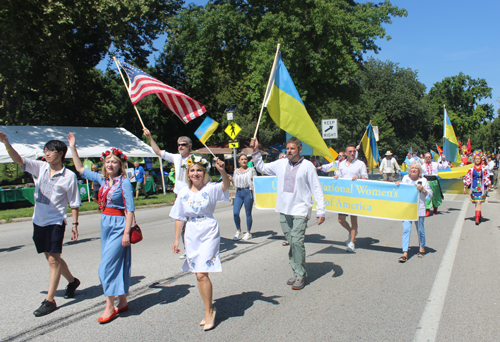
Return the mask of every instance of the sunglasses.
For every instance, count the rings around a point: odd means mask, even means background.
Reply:
[[[177,145],[180,146],[184,146],[184,147],[189,145],[186,143],[181,143]]]

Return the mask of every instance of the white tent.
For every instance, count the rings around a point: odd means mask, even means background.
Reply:
[[[6,134],[13,148],[23,157],[34,159],[44,156],[44,145],[50,140],[60,140],[67,143],[67,136],[71,131],[75,135],[77,142],[77,147],[80,158],[101,157],[103,152],[113,147],[120,149],[129,157],[158,157],[152,148],[127,130],[123,128],[86,127],[40,126],[0,126],[0,131]],[[8,163],[13,162],[3,144],[0,144],[0,163]],[[161,158],[160,163],[164,194],[165,190],[163,178],[163,172]],[[73,158],[69,148],[65,158]]]

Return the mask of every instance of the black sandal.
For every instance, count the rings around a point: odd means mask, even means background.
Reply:
[[[282,244],[282,246],[288,246],[289,244],[289,242],[288,241],[284,241]]]
[[[401,263],[405,263],[408,259],[407,256],[403,255],[404,256],[402,256],[397,260]]]

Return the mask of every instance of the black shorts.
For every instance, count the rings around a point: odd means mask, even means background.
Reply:
[[[64,237],[65,229],[65,222],[61,225],[56,225],[58,224],[43,226],[39,226],[33,223],[34,227],[33,239],[38,253],[42,253],[44,252],[49,253],[58,254],[62,253],[62,245]]]

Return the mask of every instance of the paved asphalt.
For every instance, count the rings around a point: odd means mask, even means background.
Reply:
[[[223,273],[210,274],[214,285],[214,299],[217,310],[217,327],[206,333],[198,324],[203,317],[203,305],[197,289],[195,275],[180,270],[182,262],[172,251],[174,224],[168,217],[170,207],[138,209],[137,218],[144,232],[144,240],[133,247],[132,284],[129,295],[130,310],[105,326],[96,323],[104,308],[104,299],[97,273],[100,257],[99,224],[100,214],[82,215],[80,219],[80,240],[72,242],[67,231],[63,254],[73,274],[83,282],[74,299],[63,299],[66,281],[62,278],[56,298],[59,309],[46,317],[35,318],[32,313],[41,303],[46,293],[49,267],[43,256],[37,255],[32,240],[32,222],[20,222],[0,225],[0,286],[1,290],[0,333],[1,341],[266,341],[500,341],[500,276],[498,271],[500,262],[499,197],[495,190],[483,206],[484,223],[474,225],[474,207],[465,195],[447,195],[438,215],[425,219],[428,253],[422,259],[415,256],[418,251],[416,231],[412,231],[409,261],[400,265],[402,227],[400,222],[359,218],[360,231],[356,241],[356,253],[345,253],[346,231],[337,223],[337,214],[327,213],[326,222],[319,227],[311,220],[306,239],[308,283],[302,291],[293,291],[285,282],[291,275],[287,256],[288,248],[281,245],[283,239],[276,212],[254,210],[253,239],[247,242],[231,240],[235,231],[231,205],[219,202],[215,215],[221,227],[221,254]]]

